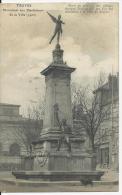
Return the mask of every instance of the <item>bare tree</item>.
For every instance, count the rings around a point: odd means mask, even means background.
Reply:
[[[43,102],[41,106],[41,104],[38,106],[34,106],[28,107],[26,117],[23,117],[20,121],[16,133],[15,131],[15,136],[17,140],[23,147],[28,155],[31,155],[32,147],[32,142],[38,140],[41,132],[41,130],[43,126],[42,113],[44,109],[43,108],[43,104],[44,106]]]
[[[102,72],[99,76],[100,77],[96,79],[94,83],[93,89],[90,88],[90,86],[84,87],[78,86],[80,87],[73,86],[73,94],[72,92],[73,98],[73,108],[74,106],[78,108],[77,111],[76,117],[81,120],[81,124],[86,131],[89,137],[89,138],[93,152],[95,152],[95,135],[104,119],[107,111],[104,106],[103,95],[103,86],[105,82],[105,76]]]

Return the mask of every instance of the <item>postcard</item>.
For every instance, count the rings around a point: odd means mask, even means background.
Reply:
[[[0,59],[0,191],[3,192],[118,192],[119,184],[119,3],[115,2],[73,2],[47,3],[4,3],[0,4],[1,9],[0,32],[0,46],[1,50]]]

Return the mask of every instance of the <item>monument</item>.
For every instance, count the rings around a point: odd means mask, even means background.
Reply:
[[[33,179],[33,178],[53,181],[62,180],[83,180],[87,178],[91,180],[99,180],[103,173],[95,171],[93,167],[94,161],[94,155],[86,152],[84,145],[85,145],[86,137],[84,132],[80,135],[76,135],[73,126],[72,112],[71,99],[71,86],[70,88],[71,75],[76,69],[69,66],[64,62],[63,57],[63,51],[60,45],[60,39],[62,31],[62,24],[65,24],[61,20],[61,16],[59,15],[57,20],[55,17],[48,13],[51,18],[56,24],[55,32],[50,41],[50,44],[57,34],[57,41],[56,46],[52,53],[52,63],[48,67],[44,69],[41,73],[45,78],[46,89],[45,110],[44,125],[38,141],[33,143],[32,160],[33,158],[33,170],[29,171],[15,172],[12,173],[18,178],[29,179]]]

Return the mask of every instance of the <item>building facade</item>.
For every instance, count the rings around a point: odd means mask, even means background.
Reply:
[[[20,106],[11,104],[0,103],[0,170],[5,170],[18,169],[22,168],[22,157],[28,153],[31,142],[34,140],[39,136],[42,126],[42,121],[37,122],[37,121],[31,119],[23,118],[20,114]]]
[[[20,122],[22,121],[22,117],[19,113],[19,105],[3,104],[1,102],[0,107],[0,147],[1,145],[0,153],[3,155],[20,155],[22,151],[22,147],[17,138],[16,132],[18,132],[20,128]]]
[[[117,75],[109,75],[107,83],[106,83],[101,87],[94,92],[97,93],[98,97],[101,98],[102,96],[102,100],[105,111],[105,116],[103,121],[101,124],[99,129],[96,134],[95,141],[96,148],[97,154],[97,163],[98,167],[104,168],[108,168],[116,170],[118,170],[119,166],[119,155],[118,157],[119,151],[119,76]]]

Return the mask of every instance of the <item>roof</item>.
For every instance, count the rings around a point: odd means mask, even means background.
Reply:
[[[4,103],[0,103],[0,106],[11,106],[16,107],[20,107],[20,105],[12,104]]]
[[[108,81],[106,83],[99,87],[95,90],[94,89],[93,93],[97,93],[96,92],[104,90],[105,91],[106,90],[107,91],[113,89],[113,90],[118,89],[118,79],[119,79],[117,74],[117,76],[115,75],[109,75],[108,77]]]
[[[102,90],[109,90],[110,88],[109,87],[109,83],[105,83],[104,85],[100,87],[93,91],[93,93],[95,93]]]

